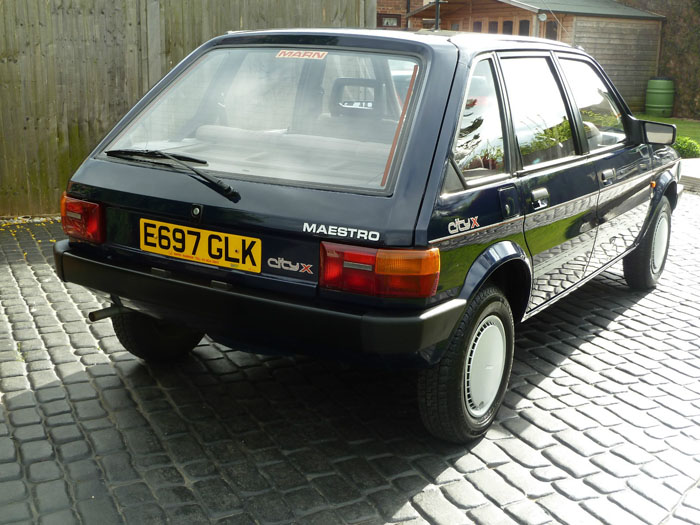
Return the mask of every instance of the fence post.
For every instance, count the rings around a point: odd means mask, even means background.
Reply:
[[[377,14],[377,0],[365,0],[364,4],[365,12],[364,14],[365,18],[365,28],[376,28]]]
[[[163,76],[162,69],[162,60],[161,39],[160,0],[147,0],[146,13],[146,24],[148,76],[148,88],[150,89]]]

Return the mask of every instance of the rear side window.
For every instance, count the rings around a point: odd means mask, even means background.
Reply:
[[[523,166],[525,167],[570,156],[576,153],[573,139],[572,128],[561,91],[551,69],[549,59],[542,57],[519,57],[517,58],[506,58],[501,61],[512,114],[513,123]]]
[[[473,67],[462,112],[460,126],[453,150],[454,159],[465,178],[472,178],[504,172],[504,160],[503,129],[500,110],[492,64],[491,60],[486,59],[479,62]]]
[[[591,151],[625,141],[626,137],[621,117],[621,112],[615,100],[598,73],[586,62],[568,59],[561,59],[560,62],[581,115],[588,144]]]
[[[351,50],[254,47],[214,49],[205,54],[148,105],[106,149],[154,149],[196,157],[204,161],[200,169],[212,171],[220,176],[296,185],[343,189],[371,193],[385,193],[391,185],[391,167],[401,148],[401,136],[411,115],[411,101],[415,96],[419,66],[417,59],[405,56]]]

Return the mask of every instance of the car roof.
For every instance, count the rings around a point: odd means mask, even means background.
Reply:
[[[439,47],[449,44],[456,46],[464,56],[471,56],[489,51],[516,50],[557,50],[580,51],[568,44],[547,39],[510,35],[448,31],[444,30],[396,31],[377,29],[317,28],[319,29],[296,28],[291,29],[256,30],[250,31],[231,31],[219,38],[225,38],[229,36],[271,36],[275,35],[342,36],[365,37],[388,41],[405,41],[420,42],[431,47]]]
[[[495,50],[519,48],[531,48],[535,47],[541,49],[572,49],[571,45],[561,42],[547,39],[521,36],[496,34],[463,32],[451,32],[441,31],[438,33],[445,33],[449,40],[461,49],[472,52],[477,49],[482,51],[489,50]]]

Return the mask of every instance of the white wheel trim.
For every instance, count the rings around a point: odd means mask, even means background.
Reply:
[[[654,274],[659,272],[664,262],[666,255],[669,239],[669,218],[666,213],[662,213],[660,216],[655,228],[652,241],[651,262],[651,269]]]
[[[506,332],[504,325],[497,315],[489,315],[483,319],[475,331],[472,339],[468,342],[465,370],[465,401],[467,410],[471,416],[477,418],[481,417],[490,410],[498,394],[504,371],[507,351]]]

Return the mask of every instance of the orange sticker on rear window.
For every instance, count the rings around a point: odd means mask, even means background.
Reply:
[[[327,56],[328,52],[315,51],[305,50],[306,51],[298,50],[280,50],[276,56],[276,58],[295,58],[308,59],[323,60]]]

